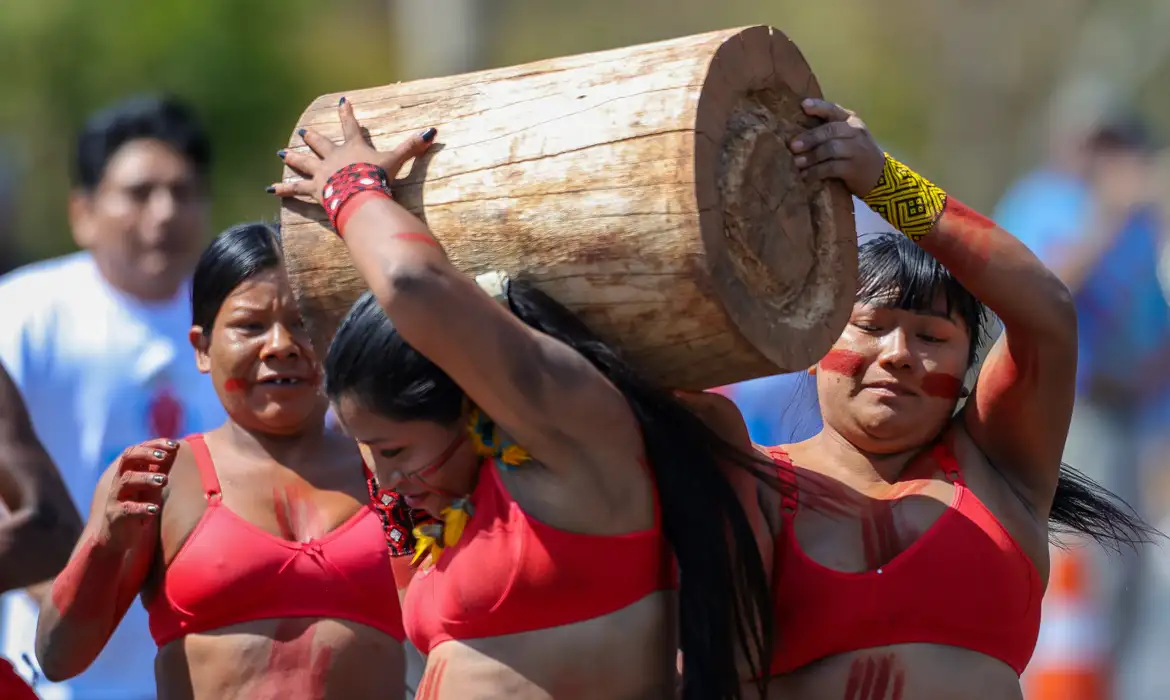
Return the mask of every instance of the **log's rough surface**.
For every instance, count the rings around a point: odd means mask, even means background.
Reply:
[[[603,338],[619,347],[637,367],[670,387],[704,388],[810,366],[826,352],[845,325],[856,289],[856,245],[851,197],[839,183],[807,185],[797,173],[786,140],[819,122],[800,111],[801,99],[822,93],[800,51],[779,31],[763,26],[722,31],[622,49],[547,60],[521,66],[326,95],[314,100],[294,129],[289,150],[305,149],[295,129],[312,127],[340,141],[336,104],[344,93],[376,147],[387,150],[418,130],[439,128],[435,147],[404,170],[394,188],[399,201],[424,218],[458,267],[471,275],[498,270],[532,282],[575,311]],[[345,311],[365,288],[318,206],[289,198],[282,213],[282,238],[288,271],[318,351],[323,353]]]

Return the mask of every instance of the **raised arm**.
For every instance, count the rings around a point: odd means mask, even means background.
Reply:
[[[1061,457],[1070,421],[1074,396],[1077,349],[1076,313],[1068,288],[1019,240],[880,150],[860,119],[838,106],[821,101],[809,101],[804,110],[829,122],[795,138],[792,147],[810,177],[840,177],[855,194],[944,265],[954,277],[1002,320],[1005,330],[983,365],[964,419],[969,434],[989,459],[1027,491],[1033,503],[1046,514],[1056,490]]]
[[[53,577],[63,568],[81,531],[81,520],[56,467],[36,436],[20,393],[4,367],[0,364],[0,498],[10,515],[0,517],[0,592],[26,587]]]
[[[54,582],[49,596],[42,603],[36,638],[36,653],[47,680],[61,681],[82,673],[97,657],[143,586],[155,556],[158,543],[158,517],[168,473],[179,445],[169,440],[155,440],[129,449],[103,474],[95,491],[88,522],[68,563]]]
[[[420,219],[388,197],[363,191],[342,204],[337,225],[355,265],[404,340],[446,372],[493,420],[541,461],[554,466],[578,461],[602,447],[611,455],[640,443],[633,415],[621,393],[591,363],[567,345],[526,325],[451,263],[443,249]],[[275,185],[270,190],[281,196],[308,195],[332,209],[338,196],[335,187],[323,198],[328,179],[344,167],[362,163],[377,165],[392,175],[410,158],[421,156],[432,144],[436,130],[428,129],[390,153],[379,153],[365,143],[351,106],[343,101],[338,107],[346,143],[338,145],[310,129],[300,134],[316,154],[284,153],[286,164],[307,176],[305,180]]]

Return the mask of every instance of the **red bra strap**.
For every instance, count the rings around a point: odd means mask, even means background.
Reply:
[[[776,467],[776,474],[781,486],[781,499],[785,517],[795,514],[799,504],[797,479],[794,466],[790,458],[782,448],[777,446],[766,448]]]
[[[220,485],[210,453],[202,434],[197,434],[186,437],[187,444],[192,450],[196,465],[199,471],[203,488],[208,501],[214,496],[220,495],[221,491]]]
[[[942,470],[947,481],[953,484],[965,486],[960,465],[953,453],[943,442],[938,442],[931,450],[932,457]]]

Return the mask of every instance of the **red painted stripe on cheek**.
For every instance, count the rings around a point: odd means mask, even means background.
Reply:
[[[233,393],[237,393],[245,391],[248,385],[241,379],[237,378],[230,378],[225,381],[223,387],[226,392]]]
[[[922,392],[931,397],[953,400],[958,398],[962,389],[962,379],[948,374],[931,372],[926,374],[922,383]]]
[[[853,377],[861,374],[865,365],[865,358],[859,353],[853,351],[840,349],[832,349],[819,361],[819,366],[826,371]]]

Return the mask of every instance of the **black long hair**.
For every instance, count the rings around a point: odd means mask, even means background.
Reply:
[[[774,486],[771,463],[743,452],[726,442],[667,390],[657,387],[638,374],[612,349],[591,332],[572,312],[523,280],[511,282],[507,297],[512,313],[529,326],[564,343],[585,357],[622,392],[642,429],[647,457],[653,473],[660,502],[663,532],[672,549],[679,568],[680,648],[684,657],[683,696],[686,700],[721,700],[741,698],[736,650],[742,651],[763,695],[773,643],[771,591],[750,523],[720,464],[736,464]],[[390,419],[427,420],[450,424],[461,416],[464,393],[448,375],[412,348],[399,335],[372,294],[366,293],[356,302],[336,332],[325,362],[325,389],[333,402],[346,395]]]
[[[964,321],[970,333],[968,367],[975,365],[981,345],[990,337],[986,327],[990,316],[986,307],[931,255],[900,233],[874,234],[859,246],[859,282],[856,301],[909,310],[928,310],[939,296],[945,301],[947,313],[953,313]],[[1050,536],[1055,544],[1061,544],[1060,535],[1078,533],[1089,537],[1108,548],[1134,547],[1149,542],[1160,533],[1143,521],[1129,504],[1071,466],[1062,463],[1054,499],[1049,516]],[[1022,494],[1016,491],[1016,495],[1026,504]],[[992,461],[991,465],[998,473],[999,469]]]
[[[232,226],[217,236],[201,255],[194,273],[191,290],[192,323],[202,327],[205,335],[210,335],[217,315],[225,300],[240,284],[262,272],[281,267],[282,260],[278,234],[275,229],[261,222],[251,222]]]

